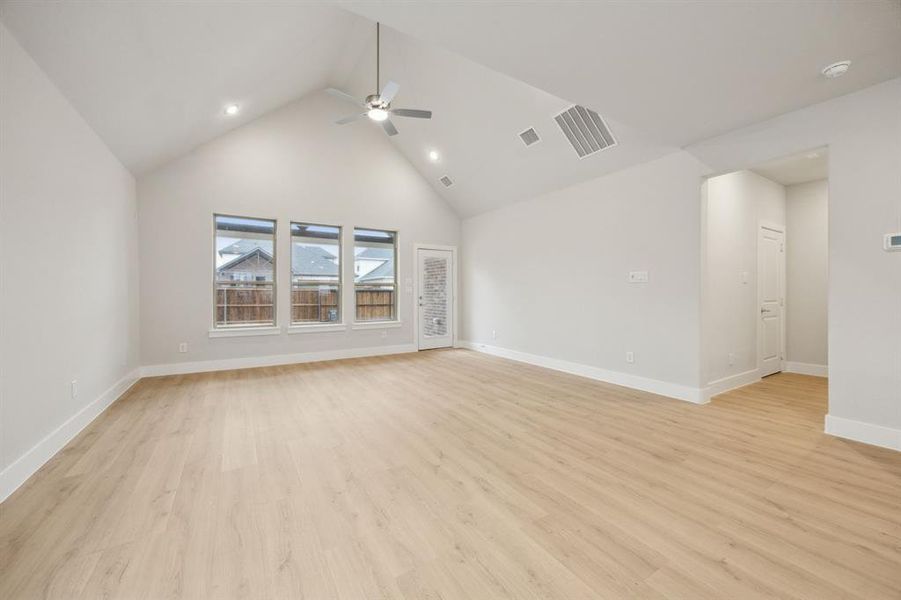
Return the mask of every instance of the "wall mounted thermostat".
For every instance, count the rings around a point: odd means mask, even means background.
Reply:
[[[901,232],[897,233],[889,234],[885,235],[884,248],[887,251],[901,251]]]

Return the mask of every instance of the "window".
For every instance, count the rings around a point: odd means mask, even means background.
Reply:
[[[233,327],[275,326],[275,237],[276,221],[270,220],[220,215],[215,215],[215,250],[214,255],[215,277],[214,288],[215,306],[214,323],[216,328]]]
[[[292,324],[340,322],[341,228],[336,226],[296,223],[291,223],[291,232]]]
[[[396,319],[396,232],[365,229],[354,229],[354,274],[356,309],[356,321],[383,321]]]

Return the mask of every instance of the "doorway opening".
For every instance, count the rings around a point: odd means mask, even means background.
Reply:
[[[828,148],[823,147],[759,164],[749,168],[708,178],[702,188],[704,374],[709,396],[755,382],[781,371],[823,377],[828,375],[827,295],[828,273]]]

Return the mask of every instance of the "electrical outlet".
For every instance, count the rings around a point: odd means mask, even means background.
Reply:
[[[180,342],[178,348],[179,353],[184,353],[188,352],[188,343],[186,342]]]
[[[76,398],[78,394],[78,381],[76,380],[72,380],[70,384],[70,388],[71,398]]]
[[[634,363],[634,354],[632,351],[628,351],[627,353],[626,351],[626,362],[632,364],[630,363]]]
[[[728,356],[728,363],[730,366],[734,365],[735,359],[735,354],[733,353],[729,353]]]
[[[381,338],[385,339],[386,337],[387,339],[387,334],[388,334],[387,330],[382,330],[381,333]]]
[[[495,340],[497,339],[497,332],[496,330],[492,330],[491,335],[492,335],[492,339]]]

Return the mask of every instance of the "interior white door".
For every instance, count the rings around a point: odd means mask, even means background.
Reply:
[[[760,376],[766,376],[782,370],[784,325],[784,285],[785,277],[784,232],[771,227],[762,225],[759,230],[758,253],[758,295],[759,299],[758,358]]]
[[[453,346],[454,285],[453,262],[453,253],[448,250],[418,249],[417,253],[418,273],[418,346],[421,350]]]

